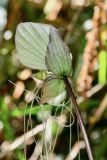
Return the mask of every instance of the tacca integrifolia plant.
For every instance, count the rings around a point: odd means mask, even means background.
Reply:
[[[40,70],[45,70],[51,73],[51,78],[48,78],[45,82],[42,89],[41,103],[45,103],[63,93],[63,95],[61,101],[64,100],[66,93],[68,93],[73,103],[75,112],[81,129],[86,146],[87,151],[89,159],[89,160],[93,160],[93,158],[90,146],[87,135],[85,130],[80,112],[78,108],[78,106],[75,95],[70,84],[68,77],[71,78],[72,76],[72,64],[71,55],[69,49],[65,43],[64,43],[59,34],[57,29],[54,27],[50,25],[36,23],[26,22],[27,23],[22,23],[18,25],[15,38],[17,52],[20,60],[24,65],[30,68]]]

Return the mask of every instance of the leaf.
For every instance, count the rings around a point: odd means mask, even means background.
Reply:
[[[25,109],[23,109],[15,108],[15,109],[10,112],[12,113],[10,113],[12,117],[17,117],[27,115],[29,115],[31,111],[32,116],[33,115],[35,115],[39,113],[40,112],[46,111],[50,111],[51,107],[50,105],[45,105],[41,106],[33,106],[32,110],[29,105],[28,108],[27,108],[25,113]]]
[[[36,23],[26,22],[27,23],[22,23],[18,25],[16,32],[15,40],[16,44],[16,48],[18,53],[19,58],[22,63],[23,64],[28,67],[34,69],[46,70],[47,68],[45,64],[45,58],[48,42],[49,44],[49,33],[50,25]]]
[[[99,74],[98,72],[99,80],[100,85],[101,84],[105,84],[107,80],[107,52],[105,50],[101,50],[103,51],[100,51],[99,56]]]
[[[60,99],[60,103],[65,97],[64,95],[65,89],[65,84],[63,80],[59,79],[51,79],[47,81],[46,81],[43,86],[42,88],[41,103],[45,103],[50,101],[51,103],[51,100],[54,104],[54,99],[56,101],[57,99],[57,105],[58,103],[58,99],[59,101]],[[62,97],[60,97],[61,93],[62,95]],[[59,99],[58,98],[59,95]]]
[[[67,76],[71,76],[72,72],[72,63],[69,49],[68,48],[64,42],[62,40],[59,34],[57,29],[51,26],[50,29],[50,35],[49,44],[47,50],[46,59],[46,63],[48,70],[52,72],[53,73],[58,76],[62,76],[66,75]]]

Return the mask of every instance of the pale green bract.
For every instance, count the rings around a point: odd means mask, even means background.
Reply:
[[[59,78],[61,78],[64,76],[69,76],[69,78],[72,74],[72,63],[70,54],[69,50],[67,46],[62,40],[56,28],[50,25],[37,23],[25,22],[27,23],[22,23],[18,25],[16,32],[15,40],[16,44],[16,48],[19,59],[22,63],[23,64],[28,67],[33,69],[44,70],[48,70],[48,71],[53,73],[53,77],[55,77],[55,78],[48,80],[44,83],[42,90],[41,102],[44,103],[48,102],[53,103],[53,101],[56,102],[60,102],[64,100],[65,98],[66,93],[65,84],[63,80]]]
[[[59,97],[62,102],[62,99],[64,99],[66,94],[65,89],[65,84],[63,80],[59,79],[49,79],[51,80],[47,80],[44,84],[42,88],[41,103],[43,103],[50,102],[52,105],[52,102],[55,103],[54,101],[56,100],[57,102],[57,99],[54,99],[59,95],[61,96]]]
[[[59,34],[57,29],[51,26],[50,28],[49,41],[48,47],[47,50],[46,59],[46,63],[47,67],[51,72],[60,77],[63,76],[71,76],[72,74],[72,64],[69,48],[67,46],[62,40]]]
[[[16,44],[16,47],[18,55],[19,58],[22,63],[23,64],[28,67],[34,69],[42,70],[46,70],[47,68],[45,63],[45,59],[47,48],[47,46],[49,42],[49,35],[50,25],[42,24],[33,23],[29,22],[25,22],[27,23],[22,23],[18,25],[16,32],[15,40]]]

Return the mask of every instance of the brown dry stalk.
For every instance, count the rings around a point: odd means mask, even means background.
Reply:
[[[90,89],[91,87],[94,76],[93,74],[94,74],[95,67],[97,60],[97,48],[99,44],[98,40],[99,36],[100,20],[100,8],[97,6],[95,6],[94,9],[93,22],[93,29],[89,32],[86,34],[87,43],[86,46],[84,50],[83,59],[83,64],[77,81],[78,87],[78,91],[82,93],[83,96],[86,96],[86,91]]]
[[[78,141],[74,144],[70,152],[67,156],[66,160],[74,160],[80,151],[80,150],[85,148],[85,144],[84,141],[81,140],[81,141],[78,142]]]
[[[94,78],[94,74],[95,68],[97,61],[97,53],[98,49],[103,49],[104,46],[103,45],[101,41],[100,35],[101,33],[101,29],[103,25],[103,24],[107,23],[107,1],[105,0],[96,0],[96,6],[94,8],[94,14],[92,19],[93,25],[93,29],[89,32],[86,34],[86,38],[87,42],[86,46],[84,50],[83,59],[83,63],[77,82],[78,86],[78,90],[84,97],[88,97],[86,96],[86,92],[92,87],[92,82]]]

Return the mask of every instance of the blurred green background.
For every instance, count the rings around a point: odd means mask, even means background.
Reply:
[[[107,1],[105,0],[0,0],[0,159],[9,160],[24,160],[24,146],[22,140],[21,145],[17,145],[12,148],[12,143],[17,142],[16,139],[23,135],[24,131],[24,110],[26,106],[26,103],[28,103],[26,114],[26,122],[31,112],[32,122],[32,128],[42,123],[41,114],[41,109],[34,108],[38,105],[35,99],[32,111],[30,111],[30,103],[34,97],[34,93],[29,99],[29,95],[32,90],[40,85],[42,73],[34,76],[38,71],[27,69],[18,61],[15,45],[15,33],[17,25],[22,22],[31,22],[51,24],[58,28],[62,36],[62,37],[69,47],[73,57],[73,84],[75,88],[84,122],[87,131],[94,155],[94,160],[107,160]],[[53,154],[50,159],[53,160],[68,160],[79,159],[79,155],[82,160],[86,160],[88,159],[80,131],[79,131],[75,116],[75,124],[72,126],[71,157],[69,157],[69,146],[70,142],[69,133],[69,128],[62,128],[58,137]],[[34,139],[31,137],[27,142],[27,160],[31,157],[35,147]],[[56,134],[57,125],[55,123],[52,127],[52,135]],[[41,137],[41,133],[36,134],[36,140],[40,141]],[[80,148],[78,151],[78,133],[80,137]],[[65,111],[64,114],[69,122],[70,117]],[[44,107],[49,110],[50,106],[46,104]],[[29,124],[27,129],[31,130],[30,124]],[[48,112],[44,110],[44,112]]]

